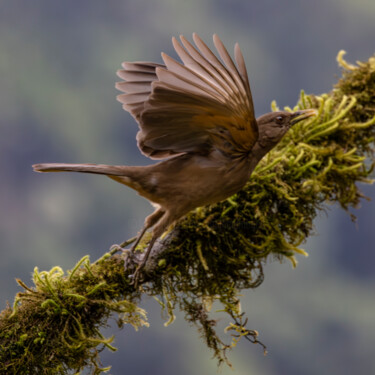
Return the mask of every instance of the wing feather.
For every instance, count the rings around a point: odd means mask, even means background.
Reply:
[[[239,90],[240,90],[241,94],[241,98],[247,100],[248,99],[246,90],[245,89],[244,84],[242,80],[239,75],[239,73],[230,56],[227,50],[222,42],[217,36],[218,35],[214,34],[213,38],[215,46],[221,58],[225,64],[228,71]]]
[[[181,80],[192,85],[201,90],[201,94],[207,96],[213,97],[219,101],[223,101],[223,91],[219,92],[218,93],[218,89],[203,77],[181,64],[176,61],[167,55],[162,54],[163,59],[166,65],[167,74],[169,73]],[[159,79],[161,81],[168,82],[165,80]]]
[[[161,64],[150,62],[145,62],[139,61],[141,62],[124,62],[123,61],[122,66],[125,70],[136,71],[154,73],[156,67],[163,67],[163,65]]]
[[[200,54],[197,50],[185,37],[181,36],[180,38],[183,45],[186,49],[192,58],[199,64],[209,73],[213,80],[222,86],[224,90],[230,94],[231,96],[235,95],[233,90],[226,80],[214,66]]]
[[[163,53],[162,57],[165,65],[147,62],[123,62],[123,69],[118,71],[118,76],[126,81],[117,83],[116,87],[125,94],[118,95],[118,100],[123,104],[123,108],[131,113],[139,123],[140,130],[137,135],[138,145],[142,152],[152,158],[165,158],[179,153],[200,152],[209,152],[213,147],[230,154],[248,152],[258,139],[258,130],[255,118],[251,93],[245,63],[237,43],[235,47],[235,64],[220,39],[215,34],[213,40],[221,61],[215,55],[197,34],[192,34],[195,46],[182,36],[179,41],[173,37],[172,42],[181,63]]]
[[[177,39],[173,37],[172,40],[173,45],[178,55],[186,68],[188,68],[194,72],[211,85],[224,96],[228,94],[224,86],[216,79],[213,76],[205,67],[198,62],[188,53],[186,51],[177,40]]]
[[[116,84],[116,88],[120,91],[128,93],[138,93],[145,92],[150,93],[151,81],[125,81],[121,82],[117,82]]]
[[[128,70],[122,69],[124,70],[119,70],[117,71],[117,75],[121,78],[127,81],[151,81],[156,79],[157,77],[156,78],[154,71],[153,73],[141,71],[136,71]]]
[[[238,95],[239,89],[233,79],[228,69],[225,68],[225,67],[209,48],[195,32],[193,35],[193,39],[196,45],[200,51],[203,57],[205,57],[209,63],[211,63],[213,67],[217,69],[218,73],[222,75],[235,93]]]
[[[237,64],[239,72],[240,75],[245,85],[248,97],[250,98],[252,103],[252,97],[247,71],[244,59],[238,43],[236,43],[235,46],[235,60]]]
[[[216,98],[215,93],[195,81],[191,81],[182,76],[179,75],[167,69],[161,68],[157,68],[156,71],[159,81],[168,84],[172,87],[177,91],[183,91],[187,93],[194,93],[203,97]]]

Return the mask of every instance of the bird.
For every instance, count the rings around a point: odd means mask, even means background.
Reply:
[[[144,61],[124,62],[116,74],[123,80],[116,83],[116,88],[122,92],[117,98],[125,110],[131,114],[140,127],[136,137],[138,147],[142,153],[151,159],[160,159],[158,163],[144,166],[50,163],[34,164],[33,169],[38,172],[78,172],[104,175],[135,190],[155,207],[154,212],[145,218],[143,226],[130,250],[133,255],[145,232],[152,227],[152,235],[142,260],[132,275],[136,285],[155,242],[172,225],[196,208],[220,202],[232,196],[244,187],[258,163],[283,137],[293,125],[316,114],[314,109],[291,111],[274,111],[256,118],[248,76],[243,55],[237,42],[234,46],[234,61],[219,38],[215,33],[213,41],[217,53],[216,55],[195,32],[192,43],[182,35],[179,39],[172,38],[173,47],[181,62],[162,52],[163,64]]]

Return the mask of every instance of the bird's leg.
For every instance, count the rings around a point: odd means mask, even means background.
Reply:
[[[161,218],[165,211],[164,211],[160,208],[159,208],[155,211],[145,219],[144,226],[138,236],[136,240],[132,246],[125,261],[125,269],[127,268],[129,263],[130,259],[132,259],[135,252],[136,248],[140,242],[146,231],[151,227]]]
[[[134,287],[137,288],[139,279],[139,275],[142,270],[144,267],[151,252],[153,246],[158,236],[153,235],[153,236],[150,241],[147,249],[145,253],[141,263],[137,266],[136,270],[132,276],[133,280]]]
[[[138,266],[134,274],[132,275],[133,279],[133,283],[136,289],[138,284],[140,273],[144,267],[148,259],[152,249],[155,242],[163,233],[169,226],[169,225],[173,223],[173,218],[170,214],[163,211],[163,215],[158,216],[159,220],[154,227],[152,237],[148,245],[147,249],[141,262]]]
[[[141,231],[134,240],[134,244],[132,246],[130,250],[123,247],[122,248],[122,243],[121,245],[115,244],[111,246],[111,250],[120,250],[124,253],[126,254],[124,268],[127,269],[129,265],[130,259],[132,259],[136,248],[143,236],[146,231],[149,227],[145,225],[144,226]]]
[[[137,237],[135,242],[133,244],[130,250],[131,253],[134,253],[136,249],[136,248],[140,242],[145,233],[150,227],[151,226],[145,225],[144,225],[142,229],[139,233]]]

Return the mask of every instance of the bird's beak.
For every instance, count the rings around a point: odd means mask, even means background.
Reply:
[[[308,110],[303,110],[297,111],[292,114],[292,118],[290,122],[291,127],[292,126],[301,121],[313,116],[317,115],[317,111],[314,109],[306,109]]]

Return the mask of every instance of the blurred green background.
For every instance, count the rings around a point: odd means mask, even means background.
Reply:
[[[68,270],[82,255],[90,254],[93,261],[113,244],[134,235],[141,227],[144,216],[152,211],[149,204],[129,189],[97,176],[70,174],[37,174],[32,172],[31,164],[41,162],[95,162],[115,164],[145,164],[149,161],[140,155],[135,142],[136,124],[115,99],[115,72],[124,60],[148,60],[161,62],[160,51],[174,55],[170,40],[173,35],[198,33],[212,46],[211,37],[216,31],[231,51],[235,42],[240,42],[248,67],[257,115],[269,110],[271,100],[276,99],[280,106],[295,104],[300,89],[317,94],[329,91],[340,73],[334,58],[340,49],[348,50],[348,60],[365,60],[375,52],[375,2],[371,0],[318,0],[312,1],[280,0],[153,0],[64,0],[3,0],[0,4],[0,255],[1,309],[20,290],[15,281],[16,276],[28,282],[34,265],[46,270],[57,264]],[[250,319],[249,327],[259,330],[261,340],[267,344],[270,353],[264,358],[261,348],[244,342],[230,355],[235,371],[223,367],[221,374],[303,375],[324,374],[375,374],[375,227],[375,204],[366,200],[357,212],[358,225],[351,223],[349,216],[335,206],[328,207],[316,222],[316,235],[304,245],[311,257],[302,260],[295,271],[288,263],[270,262],[265,268],[266,279],[262,286],[244,296],[243,307]],[[135,332],[129,326],[119,332],[115,326],[106,333],[116,332],[117,353],[102,353],[103,365],[113,364],[111,374],[217,374],[216,364],[193,328],[189,327],[180,314],[174,325],[164,328],[157,302],[144,300],[144,306],[149,312],[150,328]],[[366,186],[362,189],[367,195],[375,197],[375,186]]]

